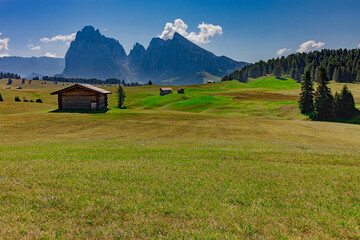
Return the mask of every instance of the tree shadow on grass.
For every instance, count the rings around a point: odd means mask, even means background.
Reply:
[[[75,113],[92,114],[101,113],[105,113],[110,109],[108,108],[102,108],[104,109],[94,110],[62,110],[58,109],[51,111],[48,112],[50,113]]]
[[[312,115],[310,114],[305,114],[311,119],[314,121],[318,121],[333,122],[343,123],[354,124],[360,124],[360,112],[357,108],[355,111],[354,117],[353,117],[349,119],[335,118],[337,119],[326,119],[322,120],[314,119]]]
[[[349,119],[333,119],[332,122],[350,123],[351,124],[360,124],[360,112],[357,108],[356,111],[354,115],[355,116]]]

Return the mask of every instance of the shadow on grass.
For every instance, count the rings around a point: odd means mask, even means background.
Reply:
[[[101,113],[105,113],[110,109],[106,108],[102,108],[104,109],[96,110],[62,110],[58,109],[48,112],[51,113],[77,113],[92,114]]]
[[[323,120],[313,119],[311,114],[304,114],[307,115],[311,120],[315,121],[319,121],[332,122],[344,123],[353,124],[360,124],[360,112],[357,108],[353,118],[347,119],[338,118],[334,119],[325,119]]]

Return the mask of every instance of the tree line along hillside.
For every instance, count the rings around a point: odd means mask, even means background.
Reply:
[[[6,73],[0,72],[0,79],[7,78],[19,79],[21,78],[20,75],[13,73]]]
[[[323,49],[325,50],[306,53],[300,53],[292,54],[286,57],[277,58],[266,61],[260,61],[254,64],[248,65],[239,70],[237,70],[228,75],[223,77],[221,81],[236,80],[243,82],[247,82],[248,78],[256,78],[270,74],[275,74],[275,70],[280,71],[282,75],[286,75],[300,82],[305,72],[309,70],[312,81],[318,81],[320,78],[320,68],[323,67],[326,69],[326,73],[329,78],[337,82],[360,82],[360,49],[354,49],[350,50],[344,49],[333,50]]]
[[[109,78],[105,80],[101,80],[96,78],[92,78],[88,79],[84,78],[69,78],[58,76],[50,77],[52,76],[43,76],[42,79],[44,81],[51,81],[56,83],[59,82],[79,83],[91,84],[98,85],[118,85],[122,84],[124,86],[139,86],[144,85],[144,84],[136,82],[132,82],[128,83],[124,81],[126,80],[122,80],[115,78]],[[35,77],[31,80],[40,80],[40,78],[39,77]]]

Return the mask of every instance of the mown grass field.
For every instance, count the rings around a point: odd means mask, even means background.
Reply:
[[[11,90],[5,89],[7,80],[0,80],[0,91],[5,101],[0,104],[0,239],[254,239],[360,239],[360,125],[310,121],[300,114],[297,105],[299,85],[291,80],[278,80],[267,77],[246,83],[228,82],[184,87],[186,94],[158,96],[159,85],[125,88],[127,109],[115,109],[116,102],[115,93],[109,97],[109,112],[96,114],[70,113],[54,113],[58,99],[49,93],[65,86],[35,81],[23,85],[21,90],[12,89],[21,84],[15,79]],[[360,102],[360,85],[348,84],[358,104]],[[45,103],[14,102],[14,96],[30,99],[41,98]],[[331,88],[339,91],[343,85],[332,83]],[[116,87],[103,87],[114,92]]]

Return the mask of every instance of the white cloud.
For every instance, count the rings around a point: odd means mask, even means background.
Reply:
[[[72,33],[74,34],[66,35],[58,35],[54,37],[50,38],[45,37],[40,39],[40,41],[46,43],[60,41],[66,42],[70,42],[74,40],[76,36],[76,33]]]
[[[57,58],[56,53],[47,52],[45,55],[47,57],[56,58],[56,56]]]
[[[0,37],[2,35],[1,31],[0,33]]]
[[[198,33],[192,32],[188,33],[187,31],[188,25],[184,23],[184,21],[180,19],[176,19],[173,23],[166,23],[166,24],[162,33],[159,37],[165,40],[172,39],[175,32],[179,33],[180,34],[189,40],[194,42],[197,43],[208,43],[210,42],[209,38],[214,36],[217,35],[222,35],[223,31],[221,26],[217,25],[203,23],[198,25],[199,30],[201,31]]]
[[[2,38],[4,39],[0,39],[0,50],[9,50],[8,48],[8,44],[10,40],[9,38]]]
[[[222,32],[222,27],[218,25],[206,24],[203,21],[203,23],[198,25],[198,27],[200,30],[201,31],[197,34],[193,32],[190,33],[187,37],[189,40],[198,43],[206,43],[210,42],[209,38],[212,37],[214,37],[216,35],[222,35],[223,31]]]
[[[301,53],[314,50],[320,48],[324,46],[326,44],[323,42],[315,42],[314,40],[310,40],[308,41],[303,43],[298,47],[300,48],[296,50],[296,52]]]
[[[186,37],[187,33],[186,31],[188,27],[181,19],[177,19],[174,21],[174,25],[173,23],[166,23],[166,24],[162,33],[159,37],[165,40],[172,39],[175,32],[177,32],[182,35]]]
[[[32,44],[28,44],[27,47],[31,50],[39,50],[42,48],[39,46],[35,46]]]
[[[7,53],[3,53],[5,54],[0,54],[0,58],[7,57],[10,55]]]
[[[358,44],[359,49],[360,48],[360,44]]]
[[[291,49],[283,48],[281,49],[279,49],[276,53],[276,55],[280,56],[289,52],[291,52]]]

